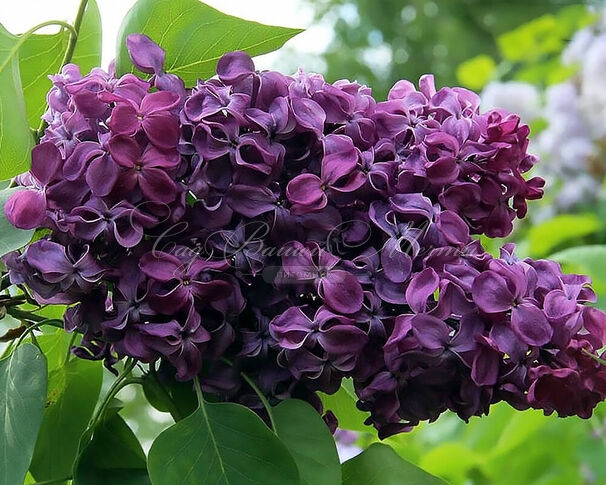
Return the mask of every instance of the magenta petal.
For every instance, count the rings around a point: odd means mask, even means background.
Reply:
[[[286,191],[288,199],[293,203],[308,206],[312,206],[320,208],[326,206],[325,195],[322,189],[322,180],[314,174],[302,174],[297,176],[288,183]],[[324,202],[320,204],[318,203],[324,199]]]
[[[146,167],[164,168],[167,169],[175,168],[179,164],[180,158],[178,152],[175,150],[161,150],[149,144],[145,149],[141,157],[141,164]]]
[[[130,58],[135,67],[141,71],[149,74],[162,72],[165,60],[165,51],[151,39],[147,36],[142,34],[135,33],[127,36],[126,43]]]
[[[34,147],[31,154],[32,160],[31,172],[40,183],[42,186],[46,185],[56,177],[62,162],[61,154],[56,146],[50,142],[44,142]]]
[[[529,345],[538,346],[542,346],[549,343],[553,335],[553,329],[542,311],[533,305],[525,303],[514,308],[512,311],[511,321],[513,329],[520,339]]]
[[[410,256],[402,251],[398,239],[390,238],[386,243],[381,252],[381,263],[384,272],[388,279],[395,283],[402,283],[408,280],[410,276],[412,265],[412,260]]]
[[[508,310],[512,307],[513,301],[513,296],[510,291],[504,278],[492,271],[486,271],[478,276],[473,283],[472,288],[472,295],[474,301],[483,312],[490,313],[496,313]]]
[[[160,169],[156,168],[145,168],[139,178],[139,185],[144,196],[151,201],[157,201],[165,203],[169,203],[175,200],[177,193],[177,187],[174,181],[169,177],[167,173]]]
[[[431,268],[427,268],[422,271],[414,275],[410,282],[406,291],[406,300],[410,308],[416,313],[421,313],[426,311],[428,298],[437,290],[439,283],[439,278],[435,271]]]
[[[112,133],[116,134],[131,135],[136,133],[141,125],[137,111],[132,105],[123,103],[114,107],[108,124]]]
[[[168,149],[176,147],[178,142],[180,133],[178,119],[167,111],[161,111],[146,115],[142,123],[143,128],[149,139],[155,145],[161,148]]]
[[[323,133],[324,123],[326,119],[326,114],[320,105],[311,99],[305,98],[296,98],[292,100],[292,105],[294,116],[298,124],[307,129],[315,132],[319,134]]]
[[[352,141],[348,136],[331,134],[325,137],[324,142],[324,156],[322,162],[322,180],[328,185],[334,184],[341,178],[352,172],[356,166],[358,161],[358,152],[354,146]]]
[[[117,164],[113,162],[111,158],[107,156],[101,156],[92,161],[87,170],[86,175],[86,180],[93,194],[100,197],[107,196],[113,189],[120,174],[120,168]]]
[[[141,157],[141,149],[138,143],[134,139],[124,136],[114,136],[108,141],[107,146],[112,157],[119,165],[126,167],[134,167],[139,161]]]
[[[114,225],[114,230],[113,230],[116,240],[122,247],[129,248],[136,246],[143,238],[143,230],[141,226],[137,225],[130,221],[127,221],[126,223],[119,225]]]
[[[158,91],[146,95],[143,99],[140,106],[141,113],[145,116],[161,111],[169,111],[176,107],[179,101],[178,95],[169,91]]]
[[[243,51],[233,51],[225,54],[220,58],[217,64],[217,74],[222,81],[226,83],[230,83],[238,80],[244,76],[250,75],[254,71],[255,67],[253,61],[247,53]]]
[[[91,159],[99,156],[105,153],[104,151],[98,143],[90,141],[79,142],[74,149],[63,165],[63,174],[66,179],[72,181],[78,179],[83,173]]]
[[[214,280],[212,281],[203,282],[197,281],[193,281],[191,285],[191,291],[202,301],[216,301],[228,297],[232,291],[232,287],[228,282],[221,280]]]
[[[558,319],[570,315],[576,310],[577,306],[576,298],[569,298],[565,292],[561,290],[552,290],[545,297],[543,305],[546,315],[551,318]]]
[[[46,209],[46,199],[43,192],[36,190],[20,189],[15,192],[7,201],[4,207],[5,214],[9,222],[14,226],[21,229],[34,229],[39,227],[44,220]]]
[[[356,312],[362,307],[363,293],[360,283],[354,275],[346,271],[340,270],[332,270],[325,277],[321,279],[321,295],[328,306],[338,312],[349,314]]]

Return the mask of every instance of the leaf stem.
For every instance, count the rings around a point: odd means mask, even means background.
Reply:
[[[81,0],[78,9],[74,23],[72,28],[71,24],[70,35],[65,53],[61,65],[60,70],[67,64],[71,62],[75,49],[80,29],[88,2],[88,0]],[[38,128],[36,136],[37,141],[39,141],[43,135],[46,128],[48,126],[46,120],[42,119]]]
[[[77,337],[77,333],[75,332],[74,331],[70,339],[67,350],[64,360],[63,365],[66,365],[69,361],[71,354],[72,356],[71,351],[72,347],[74,344]]]
[[[10,50],[5,60],[0,65],[0,73],[4,70],[13,57],[18,52],[20,48],[31,35],[38,30],[44,27],[51,26],[60,26],[69,30],[72,36],[76,32],[73,26],[65,22],[57,20],[51,20],[38,24],[19,36],[17,41]]]
[[[257,395],[261,401],[267,412],[270,422],[272,430],[276,433],[276,423],[273,414],[272,408],[269,402],[266,397],[257,385],[247,374],[240,370],[240,376],[244,379]],[[222,358],[222,360],[232,367],[235,367],[233,362],[226,358]]]
[[[79,452],[81,452],[91,439],[96,427],[103,416],[108,405],[118,392],[124,387],[132,383],[140,383],[141,380],[137,378],[128,377],[137,363],[137,360],[130,358],[126,362],[125,367],[110,387],[103,400],[92,416],[87,427],[81,436],[79,447]]]
[[[199,405],[201,408],[204,404],[204,398],[198,377],[197,376],[193,379],[194,383],[194,386],[197,398],[198,398]]]
[[[63,328],[63,322],[58,319],[50,319],[41,315],[37,315],[31,312],[27,311],[21,310],[10,305],[7,309],[7,313],[17,319],[22,320],[50,325],[60,328]]]
[[[606,360],[604,360],[590,352],[585,349],[582,349],[583,353],[584,353],[591,358],[602,365],[606,365]]]

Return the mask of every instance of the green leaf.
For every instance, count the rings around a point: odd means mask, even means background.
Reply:
[[[46,108],[46,94],[52,85],[47,76],[56,73],[60,70],[63,57],[68,44],[69,32],[63,29],[56,34],[42,35],[30,35],[20,48],[19,57],[19,67],[29,126],[36,129],[40,123],[40,119]]]
[[[26,105],[29,124],[34,128],[39,127],[40,119],[46,108],[46,95],[52,85],[47,76],[60,72],[70,36],[69,31],[63,29],[56,34],[44,35],[38,34],[30,35],[20,48],[19,57],[19,67]],[[79,35],[71,62],[78,64],[83,75],[89,72],[92,67],[99,66],[101,62],[101,21],[98,7],[95,0],[89,0],[82,21]]]
[[[523,61],[535,61],[545,55],[559,52],[562,48],[564,41],[558,29],[558,23],[556,18],[552,14],[547,14],[535,19],[521,26],[514,30],[501,35],[497,38],[497,42],[502,55],[505,59],[516,62]]]
[[[480,461],[480,457],[462,443],[452,442],[447,442],[440,445],[423,455],[419,463],[424,469],[431,473],[451,480],[455,483],[463,483],[469,471]]]
[[[148,468],[153,485],[182,485],[186,484],[199,485],[201,482],[220,485],[295,485],[300,483],[296,464],[285,446],[252,411],[243,406],[231,403],[210,403],[202,402],[199,407],[193,414],[167,429],[155,440],[149,453]]]
[[[456,72],[459,82],[470,89],[477,90],[481,90],[490,80],[494,78],[496,68],[496,64],[493,58],[487,55],[483,54],[468,60],[459,65]]]
[[[75,358],[49,373],[47,401],[44,417],[38,436],[30,470],[38,481],[57,480],[70,475],[77,454],[80,437],[86,428],[93,412],[101,389],[103,370],[101,363]],[[58,338],[64,331],[48,337]]]
[[[172,378],[163,379],[159,374],[154,375],[150,373],[143,377],[143,390],[146,398],[151,406],[162,412],[171,412],[171,407],[177,421],[192,414],[197,408],[197,399],[191,382],[180,382]],[[172,406],[169,407],[166,399],[170,399]]]
[[[18,187],[13,188],[7,188],[0,191],[0,256],[1,256],[7,253],[21,248],[31,241],[34,234],[34,230],[24,230],[14,227],[7,219],[4,211],[4,207],[9,198],[17,191],[22,189]],[[4,162],[0,159],[0,168]],[[0,98],[0,104],[2,102]]]
[[[278,49],[289,39],[303,30],[265,25],[259,23],[245,20],[225,14],[197,0],[139,0],[127,14],[122,23],[118,37],[116,68],[119,75],[129,72],[133,69],[126,47],[126,37],[132,33],[141,33],[148,36],[166,50],[166,71],[180,76],[188,87],[195,85],[198,79],[214,76],[217,62],[222,55],[230,51],[243,50],[254,56],[267,53]]]
[[[531,256],[536,257],[543,257],[547,255],[560,245],[568,241],[592,234],[598,231],[602,225],[597,215],[590,213],[585,214],[563,214],[531,227],[528,234],[530,244]]]
[[[36,339],[38,344],[45,356],[47,367],[47,375],[51,374],[57,369],[63,366],[65,362],[65,358],[67,354],[71,337],[69,333],[56,328],[54,333],[39,335]],[[31,343],[31,337],[26,340]],[[48,387],[50,388],[50,383]]]
[[[18,62],[19,38],[10,33],[0,24],[0,180],[8,179],[29,169],[31,161],[30,152],[34,145],[34,140],[27,120],[25,103],[23,95]]]
[[[111,407],[93,433],[93,438],[89,445],[84,449],[76,464],[74,475],[74,485],[149,485],[150,481],[147,472],[145,455],[135,435],[118,413],[120,407]]]
[[[331,410],[337,418],[340,428],[349,430],[374,433],[374,428],[364,424],[364,421],[368,418],[369,414],[360,410],[356,407],[357,398],[354,391],[351,379],[344,379],[341,388],[334,394],[330,395],[319,393],[325,410]]]
[[[378,443],[374,443],[362,453],[342,464],[343,485],[444,485],[446,482],[426,472],[398,456],[389,446]]]
[[[43,415],[46,392],[46,366],[43,354],[33,344],[25,343],[20,346],[8,357],[0,361],[0,483],[9,485],[23,483],[34,449],[36,439]]]
[[[86,75],[92,68],[101,66],[102,48],[102,26],[100,12],[96,0],[88,0],[87,6],[83,16],[78,38],[71,62],[78,65],[82,75]]]
[[[273,413],[277,435],[286,446],[297,464],[301,478],[301,483],[305,485],[331,485],[341,483],[341,472],[339,459],[334,439],[322,418],[307,402],[292,399],[284,401],[273,409]]]

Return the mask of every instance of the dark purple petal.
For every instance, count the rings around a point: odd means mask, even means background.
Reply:
[[[522,341],[530,345],[537,346],[542,346],[548,343],[553,335],[553,329],[542,311],[538,308],[530,304],[524,303],[513,308],[512,312],[511,321],[513,329]]]
[[[510,291],[504,278],[498,274],[492,271],[488,271],[479,275],[473,283],[472,290],[473,299],[480,309],[487,313],[496,313],[508,310],[513,306],[513,296]]]
[[[62,161],[61,153],[53,143],[45,142],[34,147],[32,151],[32,161],[31,172],[42,186],[49,184],[58,174]]]
[[[346,271],[340,270],[331,270],[326,276],[321,279],[319,291],[326,304],[333,309],[338,312],[349,314],[356,312],[361,308],[363,299],[363,292],[360,284],[354,275]]]
[[[437,290],[439,282],[439,278],[435,271],[431,268],[427,268],[413,276],[406,290],[406,300],[410,308],[416,313],[420,313],[425,312],[427,308],[428,298]]]
[[[150,74],[154,73],[158,74],[162,71],[165,60],[165,51],[146,35],[134,33],[127,36],[126,42],[129,55],[134,66],[141,71]]]

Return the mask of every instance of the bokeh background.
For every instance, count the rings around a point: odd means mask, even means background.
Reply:
[[[329,81],[346,78],[370,85],[377,99],[385,98],[391,86],[399,79],[417,80],[423,73],[434,73],[438,85],[460,85],[482,93],[484,108],[501,107],[518,113],[531,128],[531,150],[543,160],[533,171],[547,179],[545,199],[530,204],[528,218],[519,222],[508,240],[517,243],[520,257],[555,258],[569,270],[591,274],[600,299],[598,306],[606,308],[606,16],[606,6],[603,2],[580,3],[552,0],[209,0],[209,4],[226,12],[257,21],[307,29],[278,52],[256,59],[259,68],[294,72],[298,67],[324,73]],[[563,420],[534,411],[516,412],[504,405],[496,405],[487,417],[473,418],[467,425],[448,413],[434,423],[422,425],[410,433],[387,440],[403,457],[455,484],[551,485],[606,484],[606,406],[600,406],[591,420],[571,418]],[[77,0],[21,0],[16,7],[0,9],[0,22],[15,34],[48,17],[72,19],[77,6]],[[158,433],[172,422],[169,416],[149,408],[136,389],[128,388],[121,395],[129,423],[147,447]],[[353,407],[338,409],[343,430],[337,433],[342,459],[346,459],[377,438],[360,424],[364,417]],[[104,66],[112,60],[119,22],[134,0],[98,0],[104,24]],[[482,240],[491,252],[497,253],[503,240]]]

